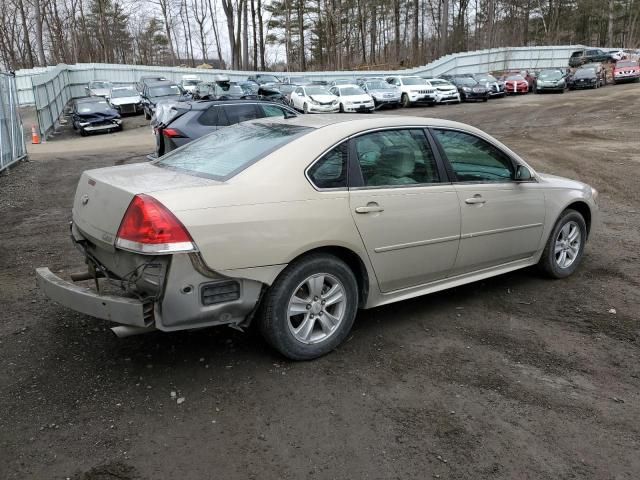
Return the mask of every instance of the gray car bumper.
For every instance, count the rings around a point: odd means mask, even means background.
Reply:
[[[64,306],[76,311],[98,318],[122,324],[143,327],[149,326],[153,321],[153,303],[144,303],[136,299],[109,295],[101,295],[88,288],[65,281],[54,274],[46,267],[36,268],[37,283],[41,290],[51,299]]]

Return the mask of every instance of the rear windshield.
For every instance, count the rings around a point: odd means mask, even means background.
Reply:
[[[95,81],[90,83],[90,88],[97,89],[107,89],[111,88],[111,83],[107,82],[99,81]]]
[[[294,125],[279,124],[245,123],[220,129],[168,154],[155,162],[156,165],[218,180],[227,180],[257,161],[279,148],[312,130],[311,128]]]
[[[616,68],[620,68],[637,67],[638,65],[638,63],[633,61],[618,61],[616,64]]]

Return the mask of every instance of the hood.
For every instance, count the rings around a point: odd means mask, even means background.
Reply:
[[[74,224],[84,233],[107,244],[113,245],[120,224],[125,212],[134,196],[140,193],[147,193],[153,196],[155,192],[167,190],[218,184],[219,182],[158,167],[150,163],[139,163],[130,165],[110,167],[86,171],[82,174],[76,190],[72,213]]]
[[[109,101],[112,105],[118,105],[133,104],[141,102],[141,98],[138,94],[133,96],[126,97],[110,98]]]
[[[591,195],[591,187],[585,183],[563,177],[544,173],[537,173],[536,174],[539,179],[546,184],[551,188],[565,188],[579,190],[583,191],[590,195]]]
[[[449,91],[455,91],[458,89],[453,85],[440,85],[435,87],[438,91],[448,92]]]
[[[359,102],[366,101],[371,101],[371,99],[370,95],[366,94],[360,94],[356,95],[352,95],[344,96],[343,98],[347,101],[361,101]]]
[[[386,94],[391,93],[399,96],[400,94],[399,90],[395,88],[383,88],[381,89],[369,89],[370,94],[374,95],[377,94]]]
[[[317,94],[313,95],[309,95],[309,98],[318,102],[323,103],[329,103],[334,101],[337,100],[337,97],[331,94]]]
[[[87,122],[92,124],[116,119],[120,117],[119,113],[113,109],[109,109],[108,111],[102,112],[80,113],[76,113],[75,115],[80,118],[83,122]]]
[[[150,103],[156,104],[160,102],[169,101],[182,101],[186,100],[190,98],[190,96],[184,95],[168,95],[170,96],[151,97],[148,99],[152,102]]]

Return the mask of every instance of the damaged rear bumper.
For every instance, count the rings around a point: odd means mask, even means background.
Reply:
[[[41,290],[51,299],[64,306],[79,312],[98,318],[126,325],[141,327],[149,327],[153,322],[153,303],[145,303],[137,299],[118,296],[99,294],[92,290],[66,281],[53,274],[47,267],[36,268],[37,283]]]

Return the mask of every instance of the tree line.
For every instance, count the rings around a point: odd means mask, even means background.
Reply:
[[[30,68],[36,66],[90,62],[157,65],[190,66],[207,63],[217,68],[256,70],[272,69],[297,71],[381,68],[388,69],[421,65],[448,53],[505,46],[580,44],[597,46],[640,48],[640,0],[249,0],[3,0],[0,4],[0,63],[7,69]]]

